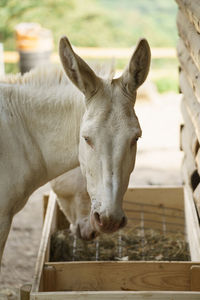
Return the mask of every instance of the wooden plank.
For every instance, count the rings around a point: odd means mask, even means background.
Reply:
[[[125,202],[125,212],[127,216],[128,220],[127,228],[128,227],[141,227],[143,222],[143,226],[147,228],[158,229],[163,230],[163,226],[169,227],[167,225],[171,225],[172,229],[174,226],[174,231],[176,231],[178,225],[179,229],[183,229],[184,227],[184,211],[179,209],[173,209],[164,207],[160,204],[156,206],[154,205],[148,205],[141,203],[137,203],[137,205],[132,204]],[[183,203],[183,198],[182,201]]]
[[[56,283],[57,281],[56,290],[59,291],[135,291],[171,291],[169,290],[178,291],[190,291],[190,269],[192,265],[191,262],[141,262],[137,261],[113,262],[78,262],[46,263],[45,266],[53,266],[56,271]]]
[[[194,291],[200,291],[200,266],[194,265],[191,268],[191,290]]]
[[[182,187],[145,187],[144,189],[140,188],[130,188],[125,195],[124,199],[123,204],[124,209],[128,218],[128,227],[143,226],[147,228],[157,229],[162,231],[164,226],[171,231],[183,230],[184,226],[184,222],[183,191]]]
[[[182,168],[183,175],[186,183],[185,185],[184,192],[185,213],[186,228],[190,251],[191,260],[194,261],[200,261],[200,230],[199,223],[195,206],[193,198],[193,196],[191,188],[189,184],[189,180],[187,174],[187,169],[185,163],[183,163]]]
[[[184,156],[183,161],[186,166],[185,176],[187,177],[187,180],[183,180],[187,182],[192,189],[194,191],[200,182],[200,177],[198,173],[197,166],[195,162],[195,159],[191,149],[191,146],[184,134],[187,126],[181,131],[183,147],[184,152]],[[184,179],[186,179],[185,177]],[[189,131],[188,132],[189,134]]]
[[[197,100],[190,85],[185,72],[183,69],[180,73],[180,85],[183,93],[184,95],[182,102],[183,101],[187,109],[189,115],[194,127],[198,139],[200,142],[200,117],[199,119],[200,111],[200,104]]]
[[[87,300],[125,300],[200,300],[200,292],[177,292],[173,291],[157,292],[156,291],[152,292],[148,291],[149,292],[128,292],[130,291],[123,292],[119,291],[115,292],[114,291],[110,292],[58,292],[36,293],[32,293],[30,300]]]
[[[182,146],[184,153],[184,159],[187,166],[188,177],[191,178],[192,174],[197,170],[197,168],[194,155],[193,155],[191,147],[191,143],[190,138],[188,141],[188,136],[189,130],[187,130],[187,124],[183,129],[181,133]]]
[[[198,69],[200,70],[200,54],[199,56],[200,42],[199,35],[196,31],[193,26],[189,21],[185,15],[179,10],[178,9],[177,20],[177,26],[179,35],[182,39],[183,40],[186,47],[190,53]]]
[[[49,261],[50,255],[50,251],[51,237],[54,232],[58,230],[57,227],[59,222],[58,221],[58,215],[59,217],[58,210],[59,210],[56,199],[58,199],[57,198],[56,194],[52,191],[50,192],[53,192],[49,195],[52,197],[53,200],[51,201],[54,202],[54,197],[55,199],[55,203],[53,213],[51,216],[51,220],[48,225],[50,229],[49,233],[49,237],[47,243],[46,245],[45,243],[46,248],[45,251],[45,255],[44,262]],[[48,231],[49,230],[47,226],[47,229],[43,229]],[[42,285],[43,281],[43,279],[41,282]]]
[[[173,209],[179,209],[182,211],[184,210],[183,199],[183,190],[182,186],[175,187],[173,186],[168,186],[164,187],[156,186],[150,187],[144,186],[146,187],[134,188],[129,188],[125,194],[124,199],[123,206],[124,204],[124,209],[126,209],[126,202],[137,203],[142,203],[146,205],[151,205],[165,207]]]
[[[195,130],[194,126],[188,112],[187,108],[185,104],[185,101],[181,101],[181,111],[183,118],[185,124],[184,125],[182,128],[183,131],[184,129],[186,136],[186,138],[189,144],[190,144],[190,148],[192,152],[194,157],[196,156],[200,146],[199,143]],[[180,132],[181,135],[184,133]],[[182,141],[181,139],[181,143],[182,145]]]
[[[56,201],[56,195],[51,190],[50,194],[49,201],[44,224],[42,234],[40,246],[36,263],[35,273],[34,276],[32,288],[32,292],[38,292],[41,284],[42,284],[41,280],[43,268],[44,265],[48,242],[50,237],[50,233],[52,229],[52,223],[53,217],[55,213]]]
[[[182,223],[182,227],[184,223],[183,192],[182,188],[158,187],[147,187],[143,189],[137,188],[129,189],[125,195],[123,205],[127,215],[128,219],[128,226],[140,226],[143,217],[144,226],[149,228],[158,229],[162,230],[163,226],[163,218],[167,224],[171,222],[178,225]]]
[[[200,32],[200,21],[199,23],[200,17],[200,10],[199,1],[197,0],[187,1],[189,0],[175,0],[180,8],[183,12],[184,13],[185,13],[187,17],[193,25],[194,26],[196,31],[199,32]]]
[[[197,97],[197,100],[200,101],[200,72],[194,62],[188,50],[185,46],[183,40],[179,39],[179,41],[177,47],[177,52],[179,60],[181,65],[181,68],[182,70],[183,68],[187,75],[187,77],[192,88]]]
[[[194,128],[190,119],[188,116],[187,109],[185,105],[184,101],[181,102],[181,107],[182,113],[184,116],[186,123],[183,128],[181,132],[181,139],[182,147],[184,152],[184,156],[183,160],[186,166],[186,171],[188,179],[189,184],[192,188],[194,191],[200,181],[200,177],[199,176],[194,152],[197,150],[191,148],[195,148],[196,135],[194,131]]]
[[[190,179],[190,185],[192,182],[193,189],[195,189],[199,182],[200,178],[200,156],[199,143],[195,136],[196,134],[197,133],[193,131],[194,127],[191,122],[191,118],[190,118],[188,113],[191,109],[187,109],[186,105],[187,103],[184,97],[183,98],[181,103],[181,107],[182,113],[186,122],[185,128],[183,128],[181,133],[182,141],[183,142],[185,143],[184,150],[188,155],[188,157],[184,157],[184,159],[187,165],[188,176]],[[187,129],[187,137],[185,138],[183,137],[185,129]],[[187,145],[187,139],[189,140]],[[194,121],[195,123],[195,118]]]

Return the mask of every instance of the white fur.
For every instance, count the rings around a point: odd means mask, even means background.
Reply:
[[[41,185],[69,170],[79,165],[79,160],[87,182],[87,188],[92,201],[92,221],[95,229],[111,232],[119,228],[123,214],[122,205],[123,195],[127,187],[129,176],[134,166],[136,150],[136,139],[132,148],[129,144],[142,134],[133,107],[137,88],[146,78],[148,71],[150,59],[150,51],[145,40],[140,42],[130,62],[129,67],[121,78],[112,81],[110,71],[105,79],[105,74],[102,79],[100,72],[96,75],[86,63],[74,53],[70,44],[66,38],[62,38],[60,42],[60,55],[64,69],[72,83],[64,76],[63,71],[58,68],[52,69],[48,67],[33,71],[23,76],[19,75],[3,78],[0,84],[0,110],[1,114],[0,125],[0,260],[13,216],[24,206],[31,193]],[[89,146],[84,139],[84,135],[88,135],[92,139],[93,147]],[[95,211],[100,214],[100,224],[96,222],[94,216]]]

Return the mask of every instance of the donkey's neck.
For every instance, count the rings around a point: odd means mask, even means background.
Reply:
[[[40,99],[40,104],[35,106],[34,105],[35,100],[38,101],[38,98],[32,101],[33,105],[30,112],[25,115],[28,116],[27,123],[30,119],[31,121],[29,129],[40,149],[45,162],[48,181],[67,171],[79,165],[78,154],[79,142],[80,126],[85,109],[84,99],[80,92],[74,93],[64,89],[61,91],[49,91],[48,100],[41,103],[44,99]]]
[[[34,163],[38,164],[35,170],[42,172],[34,175],[40,178],[40,173],[42,182],[37,183],[40,185],[79,165],[78,156],[79,139],[80,125],[85,109],[84,99],[82,94],[70,85],[68,87],[64,88],[54,86],[49,88],[48,90],[44,90],[28,86],[28,85],[21,86],[17,85],[7,85],[8,90],[12,91],[12,105],[12,109],[20,123],[23,123],[23,132],[21,134],[27,136],[27,141],[22,138],[27,155],[33,151],[37,152],[37,157],[39,157],[39,161]]]

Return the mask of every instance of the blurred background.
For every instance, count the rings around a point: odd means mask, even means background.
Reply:
[[[152,60],[150,73],[146,82],[138,93],[138,100],[135,107],[143,132],[143,136],[138,142],[138,149],[135,169],[131,177],[130,186],[159,185],[178,185],[182,184],[180,168],[182,157],[179,147],[179,130],[181,121],[180,110],[180,98],[178,86],[178,61],[176,55],[177,32],[176,25],[176,13],[177,7],[174,0],[163,1],[159,0],[71,0],[0,0],[0,61],[2,61],[2,73],[5,66],[5,73],[17,73],[21,69],[29,67],[33,64],[43,61],[59,62],[57,51],[59,39],[62,35],[67,35],[79,55],[88,61],[106,61],[116,58],[116,69],[120,72],[126,65],[138,40],[142,37],[146,38],[150,45],[152,53]],[[11,231],[5,249],[0,277],[0,299],[16,299],[18,294],[18,288],[22,285],[33,280],[34,269],[41,235],[42,223],[42,194],[50,188],[48,184],[34,193],[25,207],[14,219]]]
[[[176,69],[177,63],[175,48],[177,37],[175,18],[176,14],[176,5],[174,0],[166,1],[156,0],[152,1],[144,0],[126,0],[122,1],[118,0],[59,0],[55,1],[51,0],[28,0],[24,1],[14,0],[0,0],[0,42],[3,43],[5,53],[4,56],[6,73],[15,73],[19,71],[17,60],[18,58],[15,54],[9,52],[17,50],[17,41],[20,37],[16,35],[16,25],[23,22],[34,22],[39,23],[42,27],[50,30],[52,34],[54,47],[52,50],[56,52],[59,39],[63,34],[67,35],[74,46],[79,47],[87,47],[110,48],[115,49],[122,48],[121,53],[117,58],[117,69],[123,69],[129,57],[126,53],[125,48],[129,49],[135,45],[139,38],[143,37],[147,38],[152,48],[154,47],[151,71],[151,79],[156,85],[159,92],[173,91],[177,91],[177,74]],[[94,59],[104,60],[109,59],[112,54],[116,57],[115,53],[105,51],[92,57]],[[88,52],[84,52],[84,58],[91,59],[89,49]],[[29,32],[29,38],[33,33]],[[53,60],[56,61],[55,55]]]

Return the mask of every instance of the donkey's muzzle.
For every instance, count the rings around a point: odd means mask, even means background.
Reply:
[[[127,219],[125,215],[123,213],[121,216],[117,216],[111,215],[107,216],[102,214],[97,213],[99,212],[94,212],[91,217],[91,223],[97,231],[107,233],[112,233],[126,226],[127,222]]]

